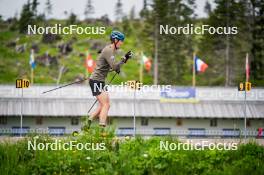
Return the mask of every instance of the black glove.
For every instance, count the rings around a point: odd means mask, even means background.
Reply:
[[[132,51],[128,51],[125,55],[123,61],[124,63],[128,62],[126,61],[131,58],[133,54]]]
[[[115,71],[119,74],[120,72],[122,62],[121,62],[117,64]]]

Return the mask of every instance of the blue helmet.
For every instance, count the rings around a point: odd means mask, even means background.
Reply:
[[[122,33],[118,31],[112,31],[111,35],[110,36],[110,40],[113,41],[115,39],[122,41],[124,41],[125,37],[126,36]]]

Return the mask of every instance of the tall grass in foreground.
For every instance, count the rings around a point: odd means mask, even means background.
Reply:
[[[28,141],[32,141],[36,140],[37,143],[52,143],[56,140],[48,136],[32,136],[28,137],[23,140],[12,143],[0,143],[0,175],[11,174],[102,174],[169,174],[173,175],[178,174],[220,174],[224,175],[231,174],[238,174],[243,175],[254,174],[259,175],[264,174],[264,147],[260,146],[255,143],[249,143],[244,145],[240,145],[237,150],[229,151],[212,150],[192,151],[177,150],[171,151],[160,150],[160,140],[176,143],[179,140],[168,137],[154,137],[150,139],[143,139],[139,137],[132,139],[127,137],[123,139],[119,139],[114,136],[114,131],[110,129],[104,137],[101,136],[99,128],[93,127],[90,131],[82,133],[76,137],[70,136],[63,138],[58,138],[64,143],[74,140],[79,143],[105,143],[105,150],[97,150],[91,151],[74,149],[70,150],[28,150]]]

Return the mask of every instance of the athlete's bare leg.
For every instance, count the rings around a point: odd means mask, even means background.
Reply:
[[[104,91],[99,95],[98,94],[97,98],[102,107],[100,111],[99,118],[99,125],[102,126],[106,126],[106,124],[109,108],[110,110],[110,102],[108,92]]]
[[[92,121],[98,117],[99,117],[100,111],[101,113],[102,105],[98,99],[99,103],[99,104],[94,112],[90,115],[89,120],[91,120]]]

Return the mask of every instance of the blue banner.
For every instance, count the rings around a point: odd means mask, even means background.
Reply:
[[[184,101],[188,102],[192,102],[194,101],[196,96],[196,92],[195,88],[191,88],[175,87],[173,89],[173,87],[169,90],[165,90],[160,92],[160,94],[161,100],[165,101],[167,100],[171,101],[172,100],[177,102],[177,101],[181,102]]]

